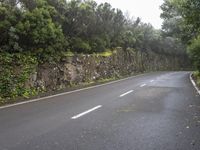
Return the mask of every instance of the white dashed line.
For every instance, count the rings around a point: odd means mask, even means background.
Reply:
[[[131,90],[119,96],[122,97],[129,94],[133,92],[133,90]]]
[[[99,105],[95,107],[84,112],[72,117],[71,119],[77,119],[89,113],[98,109],[102,107],[102,105]]]
[[[146,84],[143,84],[139,87],[143,87],[147,85]]]
[[[156,80],[152,80],[150,81],[151,83],[155,81]]]
[[[84,91],[91,89],[92,89],[104,86],[109,85],[123,81],[130,79],[132,79],[140,76],[144,76],[146,74],[138,74],[140,75],[133,76],[126,78],[110,82],[94,86],[87,87],[85,88],[79,89],[72,91],[62,93],[58,94],[45,97],[35,99],[26,101],[25,102],[21,102],[13,104],[2,106],[0,108],[1,109],[9,108],[12,107],[25,104],[36,102],[43,100],[49,99],[51,98],[53,99],[51,100],[56,100],[52,98],[54,98],[56,97],[65,95],[77,92]]]

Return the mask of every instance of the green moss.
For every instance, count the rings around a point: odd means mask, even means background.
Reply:
[[[11,54],[7,53],[0,53],[0,100],[0,104],[4,104],[6,102],[16,98],[19,97],[29,98],[29,97],[37,94],[37,90],[33,89],[35,88],[31,88],[25,87],[26,80],[27,82],[30,77],[31,74],[35,69],[36,64],[37,66],[37,61],[35,57],[31,55],[27,54],[19,53],[15,53]]]
[[[70,51],[66,51],[68,52],[61,52],[62,56],[67,57],[73,57],[74,55],[75,54]]]
[[[98,53],[97,52],[97,56],[108,57],[113,55],[113,52],[111,51],[104,51],[106,52]]]

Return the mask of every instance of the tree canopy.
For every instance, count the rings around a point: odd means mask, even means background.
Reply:
[[[182,43],[188,46],[188,52],[194,63],[199,72],[200,70],[200,1],[198,0],[165,0],[163,6],[162,4],[161,8],[163,12],[161,16],[164,20],[163,29],[165,34],[168,34],[182,41]]]
[[[36,95],[40,90],[44,90],[43,87],[39,88],[31,87],[26,88],[26,83],[41,64],[41,66],[48,64],[53,65],[63,63],[67,56],[74,56],[74,54],[89,54],[98,53],[94,56],[108,57],[104,54],[115,52],[122,49],[124,50],[122,59],[127,58],[126,56],[132,57],[139,56],[136,60],[141,68],[137,69],[142,71],[142,64],[154,63],[154,56],[164,59],[165,65],[168,65],[164,58],[177,61],[184,60],[181,65],[187,64],[186,44],[190,43],[189,49],[190,55],[195,62],[196,67],[200,70],[199,49],[200,36],[199,35],[199,9],[196,5],[197,1],[181,0],[181,4],[178,0],[166,0],[162,7],[163,11],[162,18],[164,18],[163,30],[156,30],[151,24],[142,22],[140,18],[135,18],[123,13],[120,9],[113,8],[109,3],[104,3],[98,4],[92,0],[4,0],[0,0],[0,90],[0,101],[4,98],[14,98],[18,96],[27,97],[31,95]],[[148,58],[153,61],[141,62]],[[192,9],[191,14],[188,14],[190,9]],[[148,66],[155,65],[161,65],[159,64],[151,64]],[[95,57],[96,61],[99,62],[97,57]],[[128,69],[130,64],[126,64]],[[158,68],[156,66],[152,68]]]
[[[164,55],[180,55],[184,54],[184,49],[180,41],[178,41],[176,37],[171,34],[175,31],[178,34],[182,28],[178,26],[174,26],[174,24],[182,25],[182,18],[177,20],[175,19],[179,14],[177,10],[169,5],[171,3],[164,4],[162,8],[166,12],[162,15],[169,20],[164,23],[163,28],[169,30],[168,34],[165,35],[159,30],[154,29],[151,24],[141,22],[140,18],[133,19],[126,16],[120,9],[115,9],[108,3],[97,4],[94,0],[73,0],[69,1],[61,0],[5,0],[0,2],[0,35],[1,33],[0,42],[0,51],[9,53],[20,52],[30,52],[42,59],[62,52],[69,51],[76,53],[88,53],[103,52],[109,49],[113,49],[117,47],[121,47],[125,50],[129,48],[138,51],[146,52],[153,51],[157,53],[161,53]]]

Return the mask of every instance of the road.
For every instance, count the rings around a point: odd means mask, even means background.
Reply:
[[[24,104],[0,109],[0,150],[200,150],[200,98],[191,83],[189,77],[189,72],[155,72],[133,77],[117,82],[53,97],[42,100]]]

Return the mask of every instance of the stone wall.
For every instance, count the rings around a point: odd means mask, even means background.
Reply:
[[[62,58],[61,62],[55,63],[47,63],[41,64],[36,67],[36,71],[32,74],[30,78],[26,84],[26,88],[30,88],[32,87],[44,90],[45,91],[49,91],[58,90],[72,86],[99,80],[104,79],[113,78],[117,78],[147,71],[175,70],[179,70],[184,66],[185,61],[177,57],[159,55],[152,52],[147,54],[138,52],[128,51],[124,51],[119,48],[113,55],[105,57],[96,55],[77,55],[75,56]]]

